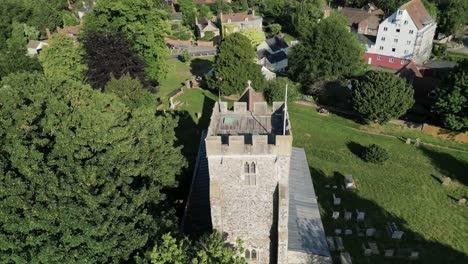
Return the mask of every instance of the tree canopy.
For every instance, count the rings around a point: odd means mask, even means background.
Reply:
[[[145,65],[144,61],[136,52],[124,33],[120,32],[102,32],[88,31],[79,39],[83,45],[86,52],[85,57],[88,68],[86,75],[88,82],[95,88],[102,89],[110,79],[112,75],[118,79],[122,76],[128,74],[133,78],[137,78],[142,82],[146,81]]]
[[[247,264],[245,259],[236,255],[237,251],[231,248],[226,246],[221,234],[217,233],[208,234],[201,237],[199,241],[193,243],[186,239],[176,239],[170,233],[163,235],[161,241],[156,244],[151,254],[151,264],[167,264],[171,263],[178,264],[227,264]],[[241,243],[238,243],[238,250],[241,254],[243,251]]]
[[[406,111],[412,107],[414,103],[413,95],[414,91],[412,87],[406,83],[405,79],[396,77],[394,74],[386,72],[372,72],[358,80],[353,81],[353,94],[352,92],[353,106],[354,110],[358,112],[365,120],[382,124],[390,120],[401,116],[406,113]]]
[[[59,78],[65,80],[83,81],[85,71],[87,70],[87,66],[84,61],[84,51],[82,45],[74,40],[73,38],[63,33],[55,33],[49,41],[49,45],[44,47],[38,58],[42,66],[45,75],[50,78]]]
[[[441,30],[446,33],[453,34],[458,37],[463,37],[463,31],[466,24],[468,24],[468,2],[464,0],[451,0],[444,9],[440,17],[440,24]]]
[[[356,74],[362,72],[365,66],[363,56],[364,50],[354,34],[347,30],[346,23],[343,18],[337,14],[332,14],[331,16],[321,21],[303,41],[292,49],[289,55],[289,70],[294,80],[304,84],[308,84],[320,79],[330,80],[337,79],[344,76]]]
[[[262,32],[253,28],[252,28],[241,29],[240,34],[241,34],[248,38],[251,43],[251,46],[255,48],[263,41],[265,40],[265,36],[264,32]]]
[[[443,82],[438,91],[438,97],[434,106],[434,108],[439,115],[445,127],[453,130],[466,131],[468,130],[468,60],[465,60],[458,65]]]
[[[7,76],[0,84],[0,194],[0,210],[2,217],[0,228],[0,263],[26,263],[30,262],[53,263],[94,263],[127,262],[147,249],[158,234],[162,234],[167,226],[173,223],[172,213],[161,204],[165,197],[161,189],[176,186],[176,176],[185,165],[180,147],[174,147],[176,119],[166,116],[156,116],[153,108],[143,107],[130,109],[114,95],[94,90],[77,82],[62,83],[39,74],[21,74]]]
[[[288,96],[287,100],[290,102],[298,99],[300,95],[299,88],[298,84],[291,81],[287,78],[283,77],[279,77],[269,82],[264,91],[265,98],[270,105],[274,102],[280,102],[284,101],[286,86],[288,83]]]
[[[168,51],[165,43],[164,38],[170,31],[170,27],[167,18],[167,13],[157,7],[154,1],[142,0],[101,0],[96,2],[95,7],[91,13],[85,16],[85,30],[112,32],[116,31],[125,33],[128,39],[132,41],[133,46],[135,50],[144,60],[146,64],[146,72],[149,77],[159,81],[164,78],[168,71],[168,66],[166,61]]]
[[[215,59],[214,65],[216,82],[216,88],[220,88],[222,93],[226,95],[241,93],[247,86],[248,79],[252,81],[252,87],[259,91],[263,90],[266,84],[266,80],[262,74],[259,66],[254,63],[255,52],[248,38],[239,33],[233,33],[226,37],[221,43],[218,48],[218,53]]]

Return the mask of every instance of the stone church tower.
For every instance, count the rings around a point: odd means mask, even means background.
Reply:
[[[191,189],[183,222],[183,230],[188,233],[203,229],[214,229],[223,234],[227,243],[236,245],[237,238],[243,240],[244,255],[250,264],[288,264],[331,263],[310,174],[304,150],[292,147],[292,134],[288,117],[284,102],[274,102],[271,108],[256,94],[250,85],[234,105],[233,110],[228,110],[227,102],[217,102],[214,107],[206,137],[202,140]]]

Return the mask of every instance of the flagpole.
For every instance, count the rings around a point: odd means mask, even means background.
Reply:
[[[287,112],[287,96],[288,88],[288,84],[287,82],[285,91],[284,108],[284,113],[283,118],[284,116],[283,129],[283,134],[284,136],[286,132],[286,128]]]

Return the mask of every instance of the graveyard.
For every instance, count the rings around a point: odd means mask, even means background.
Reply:
[[[468,180],[465,172],[468,165],[468,145],[437,139],[415,131],[406,131],[387,124],[376,129],[333,114],[321,115],[313,108],[292,103],[288,106],[295,146],[305,148],[328,240],[333,241],[335,250],[331,252],[336,263],[345,263],[348,258],[354,263],[468,263],[468,245],[466,241],[466,231],[468,227],[466,206],[459,205],[459,200],[468,194]],[[185,113],[185,117],[181,117],[179,130],[183,135],[182,140],[191,141],[207,124],[206,117],[210,115],[212,106],[218,97],[206,90],[192,89],[177,99],[183,102],[177,110]],[[383,165],[366,163],[356,155],[359,149],[370,144],[377,144],[389,150],[390,159]],[[195,156],[197,145],[185,145],[186,150]],[[412,137],[412,144],[406,144],[406,137]],[[443,148],[429,147],[424,143],[437,145]],[[420,147],[415,146],[416,138],[420,138]]]

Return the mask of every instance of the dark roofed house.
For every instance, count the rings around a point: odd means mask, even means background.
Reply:
[[[285,70],[288,65],[288,60],[287,53],[290,47],[287,43],[282,36],[276,36],[278,37],[271,38],[264,41],[257,47],[257,58],[256,63],[263,66],[272,71],[276,71],[277,72]]]

